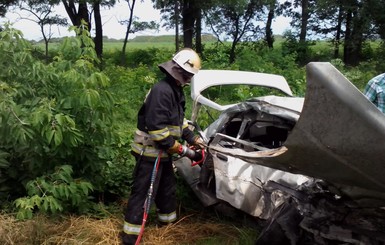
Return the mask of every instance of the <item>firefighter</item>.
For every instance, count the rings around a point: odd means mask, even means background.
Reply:
[[[202,154],[197,150],[193,151],[180,142],[180,140],[185,140],[188,144],[196,146],[196,149],[202,148],[203,143],[202,139],[191,131],[184,116],[185,112],[185,96],[183,91],[183,87],[188,84],[201,67],[201,60],[197,53],[191,49],[185,48],[176,53],[171,60],[161,64],[157,67],[165,74],[165,77],[155,84],[146,96],[145,100],[138,113],[137,122],[137,128],[132,146],[132,153],[137,161],[133,175],[134,179],[131,193],[125,213],[125,218],[122,235],[123,244],[135,244],[141,231],[144,204],[147,196],[155,161],[160,158],[160,161],[154,186],[154,200],[157,210],[157,215],[158,221],[165,224],[173,222],[177,219],[176,208],[176,181],[173,170],[172,161],[172,155],[177,154],[182,156],[187,153],[187,156],[194,161],[202,160]]]

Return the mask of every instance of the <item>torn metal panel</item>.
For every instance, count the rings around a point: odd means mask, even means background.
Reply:
[[[226,156],[221,153],[213,153],[216,188],[216,197],[229,203],[234,207],[259,218],[266,219],[270,217],[274,209],[286,201],[286,196],[278,188],[272,193],[264,191],[266,185],[270,182],[280,183],[286,187],[295,190],[304,183],[312,180],[305,176],[293,174],[259,165],[249,163],[237,158],[230,156]]]

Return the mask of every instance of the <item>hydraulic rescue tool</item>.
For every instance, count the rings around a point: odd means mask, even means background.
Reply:
[[[193,166],[204,163],[203,162],[205,157],[205,151],[204,149],[198,150],[193,149],[195,148],[190,148],[184,145],[180,145],[179,151],[179,155],[182,157],[187,157],[192,160],[192,164],[191,165]]]

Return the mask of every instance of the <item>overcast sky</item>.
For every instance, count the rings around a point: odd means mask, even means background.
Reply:
[[[119,1],[112,9],[102,8],[101,12],[103,25],[103,35],[110,38],[123,39],[125,35],[126,27],[120,24],[119,21],[129,19],[129,9],[126,1]],[[21,19],[21,17],[33,18],[32,14],[15,10],[15,11],[10,10],[7,14],[5,18],[1,18],[1,24],[10,21],[13,25],[13,27],[22,31],[25,39],[32,40],[42,40],[42,35],[38,25],[34,22],[29,20]],[[138,17],[140,21],[153,21],[160,22],[160,15],[159,11],[154,9],[150,0],[146,0],[142,3],[141,1],[137,1],[134,11],[134,15]],[[289,26],[289,22],[287,18],[279,17],[274,20],[272,29],[274,34],[282,34]],[[158,32],[154,31],[147,31],[139,32],[134,35],[130,34],[129,39],[130,39],[136,36],[145,35],[153,35],[174,34],[174,30],[167,31],[163,29]],[[70,35],[74,35],[67,31],[68,27],[53,27],[52,31],[54,37],[61,37]],[[63,6],[61,4],[60,7],[55,8],[55,12],[63,17],[68,18]]]

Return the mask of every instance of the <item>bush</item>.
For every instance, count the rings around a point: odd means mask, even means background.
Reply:
[[[64,40],[57,55],[51,63],[47,64],[33,57],[30,44],[22,38],[19,31],[7,27],[0,34],[0,65],[3,72],[0,75],[0,120],[1,124],[0,151],[0,199],[11,201],[27,195],[26,199],[20,199],[16,202],[19,209],[29,209],[30,205],[20,205],[34,199],[31,210],[52,208],[55,202],[60,202],[57,194],[47,195],[47,189],[40,197],[47,196],[46,201],[30,195],[29,183],[37,183],[58,168],[63,169],[65,165],[71,167],[71,178],[67,184],[72,187],[82,183],[91,183],[86,188],[102,191],[103,183],[102,171],[107,161],[112,159],[115,154],[113,147],[115,143],[120,141],[114,122],[114,101],[109,90],[110,82],[108,77],[97,69],[98,61],[93,46],[93,42],[87,31],[79,32],[78,38],[68,38]],[[84,192],[84,185],[75,191],[79,195],[91,196],[91,192]],[[75,203],[80,212],[80,203]],[[69,211],[64,208],[57,211]]]
[[[73,210],[73,209],[78,210],[84,209],[88,210],[87,206],[89,205],[87,201],[89,192],[94,190],[90,182],[79,180],[75,180],[71,177],[73,172],[71,165],[64,165],[57,168],[55,172],[42,176],[30,181],[25,185],[28,193],[28,197],[25,197],[16,199],[15,204],[18,209],[17,218],[20,219],[32,218],[34,209],[38,209],[47,213],[55,213],[59,212]]]
[[[104,53],[104,60],[107,67],[116,66],[122,66],[132,68],[137,68],[141,66],[145,66],[149,69],[153,70],[157,69],[157,65],[171,58],[174,51],[170,49],[166,48],[157,48],[153,47],[155,48],[131,49],[127,50],[125,56],[123,65],[122,62],[122,55],[121,50],[116,50],[108,51]]]

